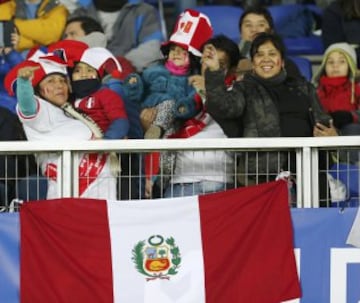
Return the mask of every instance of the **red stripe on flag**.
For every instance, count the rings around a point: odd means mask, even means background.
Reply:
[[[20,210],[20,220],[21,248],[20,259],[21,263],[20,292],[21,303],[48,302],[86,303],[91,302],[113,302],[113,291],[110,240],[106,202],[102,200],[82,199],[57,199],[44,201],[25,203]]]
[[[283,181],[278,181],[203,196],[199,196],[199,201],[204,259],[206,298],[206,303],[226,303],[230,302],[243,303],[277,303],[287,300],[300,297],[301,293],[294,254],[292,221],[288,204],[287,184]]]

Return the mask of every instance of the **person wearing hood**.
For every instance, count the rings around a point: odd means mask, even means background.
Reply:
[[[91,5],[78,7],[70,16],[70,18],[78,16],[90,16],[99,22],[104,30],[107,42],[107,47],[116,57],[123,56],[132,63],[137,72],[142,72],[144,68],[160,59],[161,55],[159,51],[160,45],[164,38],[161,29],[161,25],[159,15],[155,7],[140,0],[123,0],[119,1],[105,0],[95,0]]]
[[[352,132],[356,134],[360,134],[360,126],[359,122],[360,114],[360,84],[357,80],[357,58],[354,48],[348,43],[342,42],[330,45],[326,50],[323,57],[321,66],[313,78],[313,82],[317,89],[317,93],[322,106],[326,112],[330,114],[336,127],[340,130],[342,134]]]

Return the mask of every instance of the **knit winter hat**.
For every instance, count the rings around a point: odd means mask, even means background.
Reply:
[[[34,75],[31,81],[34,88],[47,76],[55,73],[62,74],[67,76],[67,63],[57,56],[50,54],[45,54],[40,51],[36,51],[31,57],[12,68],[6,76],[4,80],[4,84],[5,88],[10,96],[14,96],[16,91],[16,81],[19,68],[31,66],[36,67],[40,67],[34,71]]]
[[[210,22],[209,18],[204,14],[197,11],[190,9],[188,9],[181,13],[177,21],[173,32],[168,41],[162,44],[161,49],[164,56],[168,55],[171,44],[175,44],[187,50],[191,53],[196,56],[201,57],[201,48],[204,43],[212,37],[213,33],[213,29]]]
[[[351,45],[345,42],[335,43],[330,45],[325,51],[322,61],[321,65],[316,73],[313,77],[312,81],[315,86],[318,86],[320,78],[325,74],[325,66],[329,56],[332,52],[336,51],[341,53],[344,55],[349,66],[349,78],[352,84],[352,96],[351,103],[355,102],[354,94],[355,92],[355,80],[357,72],[357,58],[355,50]]]

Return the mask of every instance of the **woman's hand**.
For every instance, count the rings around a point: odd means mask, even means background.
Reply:
[[[18,72],[17,76],[26,80],[31,80],[33,78],[35,70],[36,70],[40,68],[40,66],[27,66],[29,67],[24,67],[19,69]]]
[[[329,123],[329,127],[326,126],[320,123],[316,123],[315,127],[314,125],[313,133],[314,137],[327,136],[338,136],[338,133],[336,129],[333,124],[333,120],[330,120]]]

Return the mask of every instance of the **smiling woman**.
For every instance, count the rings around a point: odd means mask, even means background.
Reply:
[[[225,73],[220,67],[218,55],[214,47],[213,55],[203,58],[208,68],[205,74],[205,79],[207,96],[206,101],[207,110],[220,124],[225,131],[232,128],[238,128],[238,133],[245,137],[302,137],[338,135],[331,121],[328,128],[317,121],[329,121],[330,117],[322,111],[317,98],[315,88],[303,78],[289,76],[284,69],[284,57],[285,49],[280,37],[274,34],[266,33],[261,33],[254,39],[250,51],[251,61],[253,66],[252,72],[245,74],[243,80],[235,83],[231,89],[227,89],[224,84]],[[249,156],[243,161],[239,160],[238,172],[243,172],[246,166],[248,170],[257,170],[257,172],[269,171],[275,175],[281,170],[288,170],[290,163],[285,158],[281,159],[279,167],[279,155],[266,154]],[[244,184],[244,180],[239,180],[239,183]],[[253,183],[247,179],[246,184]]]

